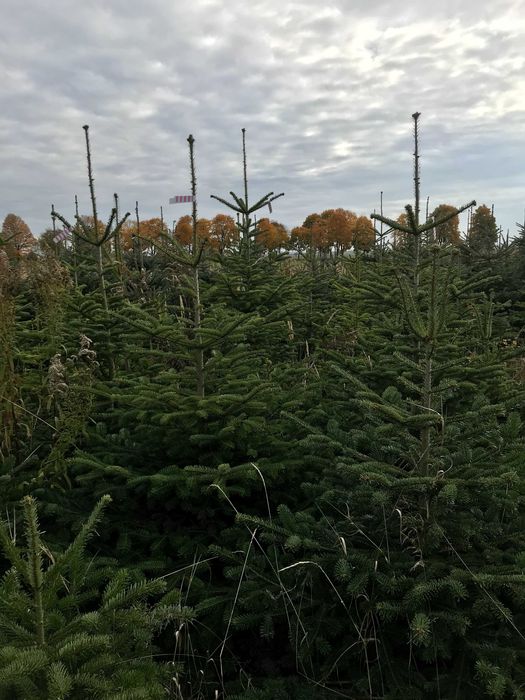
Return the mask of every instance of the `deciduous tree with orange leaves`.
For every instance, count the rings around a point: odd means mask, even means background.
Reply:
[[[287,228],[282,223],[275,221],[271,221],[276,231],[276,238],[278,241],[278,248],[286,247],[289,243],[289,236]]]
[[[2,248],[8,259],[16,259],[28,254],[36,243],[36,241],[28,226],[22,218],[10,212],[5,218],[2,227],[2,235],[3,243]]]
[[[190,246],[192,242],[192,217],[189,215],[184,215],[178,219],[177,223],[174,230],[174,237],[181,245],[186,246]]]
[[[267,218],[263,218],[258,222],[257,229],[256,239],[258,243],[268,250],[277,250],[285,246],[288,241],[288,236],[287,231],[283,224],[275,221],[271,221]]]
[[[375,242],[375,229],[373,223],[369,217],[365,216],[361,216],[356,219],[354,230],[353,246],[356,251],[366,251],[371,250]]]
[[[306,237],[311,247],[320,251],[327,251],[330,247],[330,239],[328,229],[327,220],[317,213],[312,213],[306,217],[301,228],[303,228],[309,231]]]
[[[487,254],[493,251],[498,239],[498,227],[494,216],[490,208],[485,205],[480,205],[475,211],[472,217],[470,235],[470,246],[479,253]]]
[[[192,218],[190,215],[186,215],[179,218],[175,227],[174,235],[176,240],[183,246],[191,246],[193,239],[193,229]],[[197,237],[202,241],[210,241],[212,226],[212,222],[208,219],[200,218],[197,222]]]
[[[293,228],[292,229],[290,235],[290,242],[294,249],[300,251],[304,251],[310,244],[311,230],[303,226],[298,226]]]
[[[123,250],[128,251],[133,249],[133,240],[136,235],[136,224],[128,219],[122,226],[120,231],[120,235],[121,245]]]
[[[352,211],[341,208],[325,210],[320,216],[326,223],[326,237],[329,245],[334,247],[337,255],[342,254],[352,246],[357,218],[356,214]]]
[[[208,219],[202,218],[197,220],[197,237],[202,241],[209,242],[211,234],[211,230],[212,222]]]
[[[210,228],[209,239],[210,246],[221,254],[226,250],[237,244],[239,240],[239,231],[234,219],[230,216],[222,214],[218,214],[212,219]]]
[[[140,233],[141,237],[153,242],[153,243],[163,236],[168,235],[168,230],[167,226],[162,219],[157,217],[149,219],[140,222]]]
[[[435,232],[436,242],[443,244],[451,244],[456,245],[460,243],[459,222],[459,217],[457,215],[435,228]],[[441,204],[435,208],[432,215],[435,221],[456,211],[456,208],[447,204]]]
[[[410,234],[406,233],[402,231],[394,230],[393,233],[393,247],[404,246],[409,239]],[[397,217],[397,221],[401,226],[408,227],[409,223],[407,214],[404,212]]]
[[[341,208],[324,210],[321,214],[315,213],[308,215],[301,226],[292,230],[292,240],[297,241],[303,247],[309,246],[321,252],[326,252],[331,249],[335,249],[336,254],[341,254],[350,249],[352,245],[357,217],[354,212]]]
[[[153,218],[140,221],[139,227],[142,249],[146,250],[164,235],[168,235],[168,226],[158,217]],[[128,221],[123,224],[120,233],[121,243],[123,250],[133,250],[133,241],[137,233],[137,224],[132,221]]]

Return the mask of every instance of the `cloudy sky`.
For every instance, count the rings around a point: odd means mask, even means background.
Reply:
[[[411,113],[421,111],[422,195],[430,195],[431,207],[441,202],[459,205],[473,198],[494,208],[499,223],[514,232],[525,205],[525,0],[443,0],[434,3],[405,0],[300,0],[114,0],[83,2],[71,0],[1,0],[3,22],[0,29],[0,217],[12,211],[23,217],[37,234],[49,225],[50,202],[67,217],[72,216],[74,194],[78,194],[82,213],[89,210],[82,124],[90,124],[96,188],[101,219],[109,214],[113,192],[119,192],[123,209],[133,209],[138,198],[142,217],[157,216],[162,204],[168,221],[187,213],[187,205],[168,205],[169,196],[188,192],[187,137],[191,132],[196,139],[200,215],[211,216],[221,210],[209,195],[241,190],[241,127],[247,128],[250,187],[254,197],[272,190],[287,193],[275,206],[274,217],[293,227],[310,212],[341,206],[366,215],[379,206],[379,193],[383,189],[385,213],[396,217],[411,198]]]

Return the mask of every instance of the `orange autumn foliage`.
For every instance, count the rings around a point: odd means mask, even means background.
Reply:
[[[145,250],[153,243],[163,236],[168,234],[168,229],[165,223],[160,218],[157,217],[140,221],[139,227],[140,237],[142,240],[142,249]],[[136,236],[137,230],[137,223],[128,219],[123,225],[120,231],[121,245],[124,250],[133,250],[133,241]]]
[[[175,227],[174,235],[176,240],[182,245],[187,247],[191,247],[193,240],[193,229],[192,218],[190,215],[186,215],[179,218]],[[212,231],[212,220],[202,218],[197,220],[197,238],[201,241],[210,242]]]
[[[258,243],[268,250],[274,250],[282,248],[288,241],[288,236],[287,231],[283,224],[275,221],[271,221],[267,218],[262,218],[257,225],[257,230],[256,239]]]
[[[330,245],[327,220],[317,213],[313,213],[306,217],[301,228],[305,231],[304,235],[306,244],[318,249],[327,249]]]
[[[353,243],[355,250],[368,251],[374,246],[375,240],[375,231],[374,226],[370,218],[365,216],[359,216],[355,222]]]
[[[303,226],[297,226],[292,229],[290,236],[290,241],[293,247],[299,250],[303,250],[309,246],[310,242],[310,229]]]
[[[303,247],[311,246],[319,250],[328,250],[334,248],[339,255],[350,249],[353,243],[355,228],[357,217],[354,212],[341,208],[324,210],[321,214],[315,213],[308,215],[301,226],[292,230],[292,239],[298,241]]]
[[[392,236],[393,234],[393,246],[394,248],[405,245],[409,238],[411,234],[401,231],[394,230]],[[404,212],[397,217],[396,221],[401,225],[405,227],[409,227],[408,215]]]
[[[136,234],[136,224],[128,219],[122,226],[120,230],[120,237],[121,245],[123,250],[128,251],[133,249],[133,240]]]
[[[212,219],[209,236],[209,243],[212,248],[222,254],[227,249],[237,244],[239,240],[239,231],[234,219],[230,216],[222,214],[218,214]]]
[[[456,245],[460,243],[459,222],[459,216],[456,215],[434,229],[436,238],[436,242],[443,244],[451,244]],[[432,215],[435,221],[443,217],[453,213],[456,209],[453,206],[445,204],[440,204],[434,211]]]
[[[168,234],[168,227],[160,218],[156,217],[140,222],[140,233],[141,237],[145,238],[154,243],[155,241]]]
[[[174,237],[181,245],[186,246],[190,246],[192,242],[193,233],[192,232],[192,217],[189,215],[184,215],[178,219],[177,223],[174,230]]]
[[[370,219],[365,216],[358,217],[353,211],[340,208],[324,210],[321,214],[315,213],[308,215],[301,226],[292,229],[291,240],[296,247],[301,248],[313,247],[321,251],[335,250],[335,254],[343,254],[353,247],[357,250],[368,250],[374,245],[375,237],[374,227]]]
[[[28,254],[36,243],[36,241],[28,226],[21,217],[11,213],[5,217],[2,227],[2,232],[1,236],[4,241],[2,249],[6,256],[10,259],[18,258]]]
[[[352,245],[357,217],[354,212],[340,208],[326,210],[321,214],[321,218],[326,222],[326,236],[330,246],[335,246],[337,253],[341,253],[349,249]]]
[[[211,233],[211,228],[212,222],[208,219],[202,218],[197,220],[197,236],[200,241],[204,241],[209,242]]]

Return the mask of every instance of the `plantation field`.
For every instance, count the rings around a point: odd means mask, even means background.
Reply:
[[[216,195],[217,217],[199,220],[194,139],[189,137],[188,205],[172,231],[161,218],[141,221],[139,207],[127,217],[116,203],[111,213],[97,210],[89,129],[85,127],[90,215],[53,210],[53,227],[36,240],[16,214],[6,217],[0,242],[0,539],[0,700],[111,698],[277,700],[340,698],[436,699],[525,698],[525,393],[524,326],[525,231],[502,239],[491,209],[474,202],[455,208],[476,193],[458,192],[457,202],[422,212],[415,114],[414,204],[370,219],[341,208],[313,214],[290,232],[276,220],[281,194],[251,193],[244,150],[242,194]],[[459,213],[469,211],[468,230],[460,232]]]

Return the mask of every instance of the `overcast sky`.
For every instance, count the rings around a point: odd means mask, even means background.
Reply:
[[[0,83],[0,217],[12,211],[24,218],[36,234],[48,227],[51,203],[68,218],[74,214],[73,197],[78,193],[82,213],[89,211],[82,124],[90,124],[96,190],[101,219],[109,214],[113,192],[119,192],[123,209],[133,209],[138,198],[142,218],[158,215],[161,204],[169,221],[189,212],[188,205],[168,205],[168,197],[189,192],[186,137],[192,132],[196,140],[200,216],[212,216],[222,209],[209,195],[241,191],[241,127],[247,127],[249,186],[254,198],[271,190],[287,193],[274,207],[274,217],[289,226],[299,225],[308,213],[341,206],[365,215],[379,207],[379,193],[383,189],[385,214],[396,217],[412,196],[412,112],[421,111],[422,196],[430,195],[431,208],[441,202],[459,205],[473,199],[494,206],[499,224],[515,233],[515,221],[522,221],[525,198],[525,0],[469,0],[425,2],[390,0],[333,0],[324,6],[317,0],[147,0],[113,0],[84,2],[69,0],[1,0]]]

